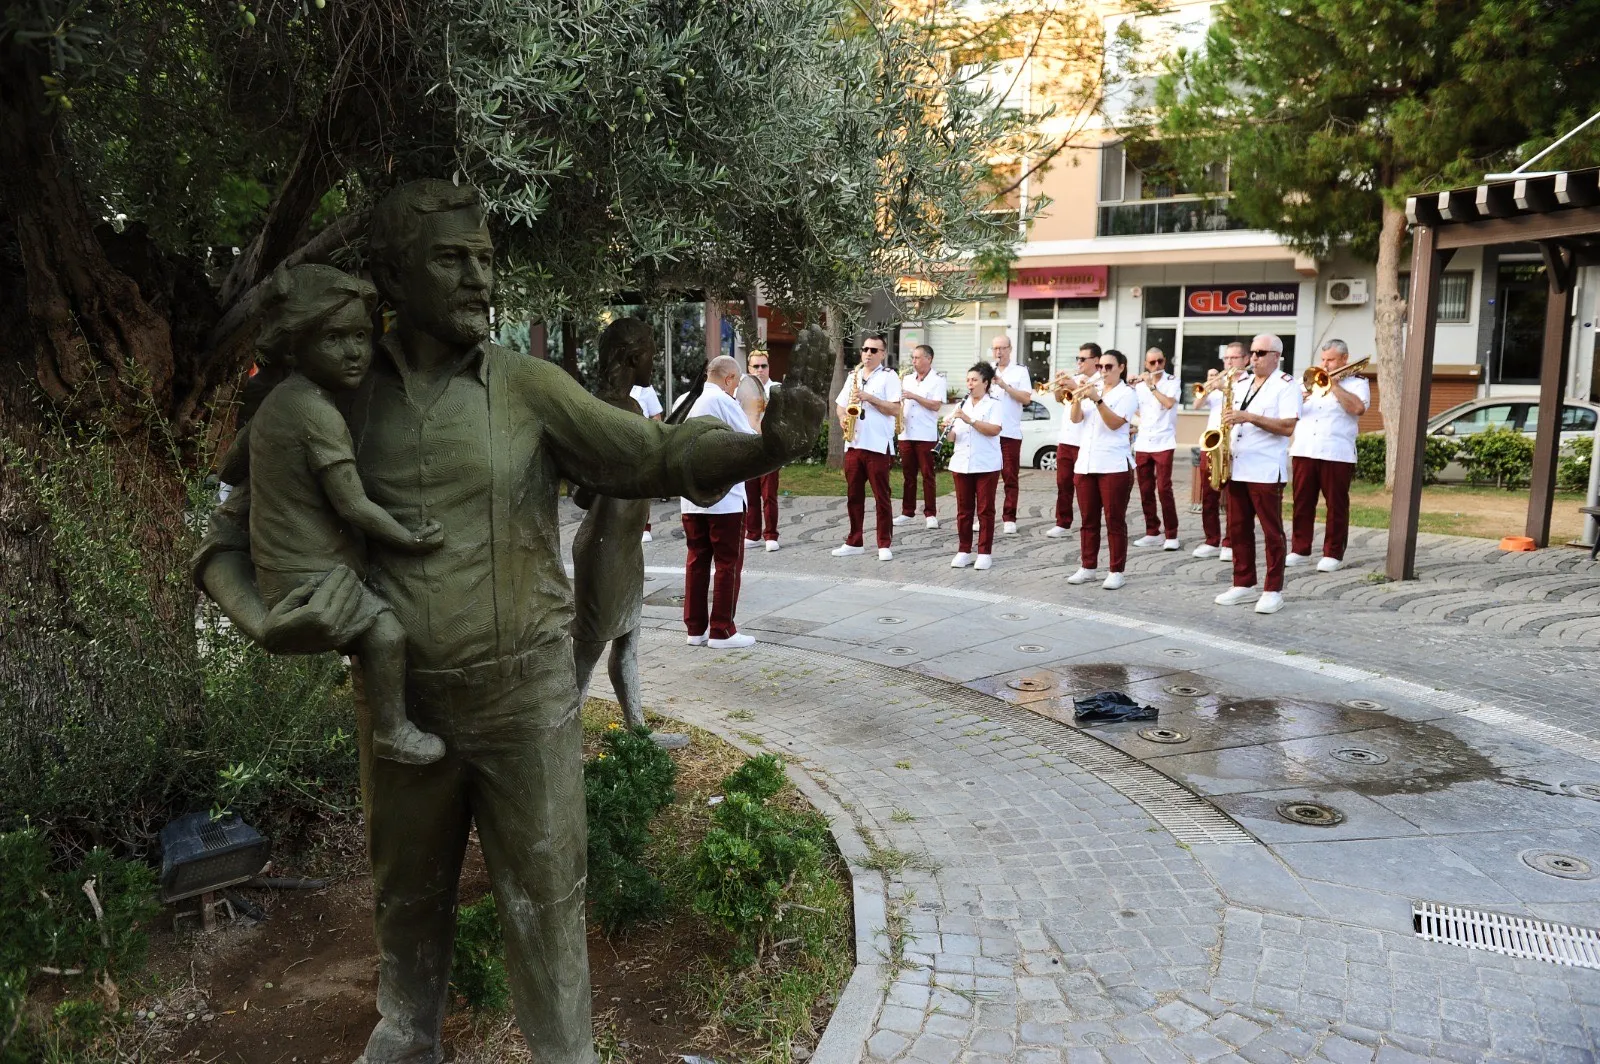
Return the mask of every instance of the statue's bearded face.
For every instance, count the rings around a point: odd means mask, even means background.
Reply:
[[[451,344],[467,346],[481,342],[490,335],[489,308],[493,285],[493,246],[484,218],[474,209],[425,214],[421,219],[421,234],[407,257],[404,276],[398,279],[401,296],[397,309],[408,326]]]

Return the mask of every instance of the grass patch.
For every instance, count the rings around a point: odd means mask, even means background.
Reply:
[[[790,464],[780,471],[780,491],[799,496],[844,496],[846,492],[845,482],[842,470],[832,469],[822,464]],[[953,480],[949,471],[940,471],[937,475],[937,489],[940,496],[953,493]],[[891,472],[891,488],[897,502],[901,497],[903,480],[897,465]]]
[[[1422,493],[1418,527],[1421,532],[1492,539],[1522,532],[1528,503],[1527,491],[1508,491],[1494,487],[1459,484],[1426,485]],[[1358,482],[1351,485],[1350,523],[1354,527],[1389,528],[1394,502],[1391,494],[1380,485]],[[1582,532],[1582,516],[1577,509],[1586,499],[1581,493],[1557,492],[1552,515],[1552,542],[1576,539]],[[1290,492],[1286,490],[1284,508],[1286,523],[1292,511]],[[1318,506],[1318,521],[1326,520],[1326,506]]]
[[[891,812],[890,820],[896,823],[913,823],[917,818],[911,813],[905,809],[897,807]]]

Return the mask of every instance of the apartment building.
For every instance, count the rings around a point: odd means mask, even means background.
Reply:
[[[1229,341],[1269,331],[1284,338],[1286,369],[1299,373],[1329,337],[1346,340],[1355,358],[1374,352],[1373,267],[1344,253],[1322,261],[1296,252],[1270,231],[1250,229],[1228,212],[1228,194],[1201,196],[1187,191],[1148,149],[1124,146],[1113,125],[1139,85],[1125,81],[1107,93],[1103,106],[1111,121],[1097,119],[1074,138],[1086,147],[1068,151],[1022,187],[1022,197],[1045,195],[1051,202],[1027,228],[1008,281],[935,319],[908,323],[901,329],[900,350],[925,341],[934,347],[937,366],[954,379],[987,350],[994,335],[1008,334],[1037,381],[1071,365],[1078,345],[1091,340],[1135,356],[1148,347],[1161,347],[1186,385],[1203,379]],[[1547,293],[1543,262],[1536,247],[1512,246],[1460,252],[1450,264],[1440,287],[1433,410],[1481,396],[1535,396]],[[1587,269],[1576,293],[1568,397],[1600,399],[1595,324],[1600,312],[1600,274]],[[1154,47],[1199,46],[1213,5],[1191,2],[1139,20],[1141,35]],[[1016,105],[1029,107],[1030,72],[1013,67],[1011,85]],[[1125,15],[1107,11],[1102,20],[1108,40]],[[1220,164],[1211,184],[1227,189],[1226,164]]]

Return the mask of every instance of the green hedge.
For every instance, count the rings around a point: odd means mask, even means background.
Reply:
[[[1510,490],[1526,486],[1530,482],[1534,451],[1534,439],[1513,428],[1497,426],[1460,438],[1460,461],[1466,470],[1469,483],[1481,485],[1492,484]]]
[[[1386,437],[1381,433],[1359,434],[1356,441],[1357,457],[1355,475],[1357,479],[1378,484],[1384,483],[1386,476]],[[1425,444],[1424,467],[1424,483],[1435,483],[1439,475],[1449,463],[1457,457],[1460,447],[1455,440],[1441,436],[1427,436]]]

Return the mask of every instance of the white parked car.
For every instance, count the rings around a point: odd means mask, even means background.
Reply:
[[[1513,428],[1530,437],[1536,437],[1539,410],[1536,398],[1478,398],[1458,405],[1429,418],[1428,434],[1457,439],[1482,432],[1489,428]],[[1600,417],[1600,404],[1570,399],[1563,403],[1559,442],[1564,446],[1581,437],[1592,437]],[[1439,474],[1440,481],[1461,481],[1467,477],[1459,462],[1452,462]]]
[[[1048,393],[1036,393],[1034,399],[1022,411],[1022,432],[1021,463],[1032,468],[1053,471],[1056,467],[1056,447],[1059,437],[1060,419],[1067,415],[1065,409]]]

